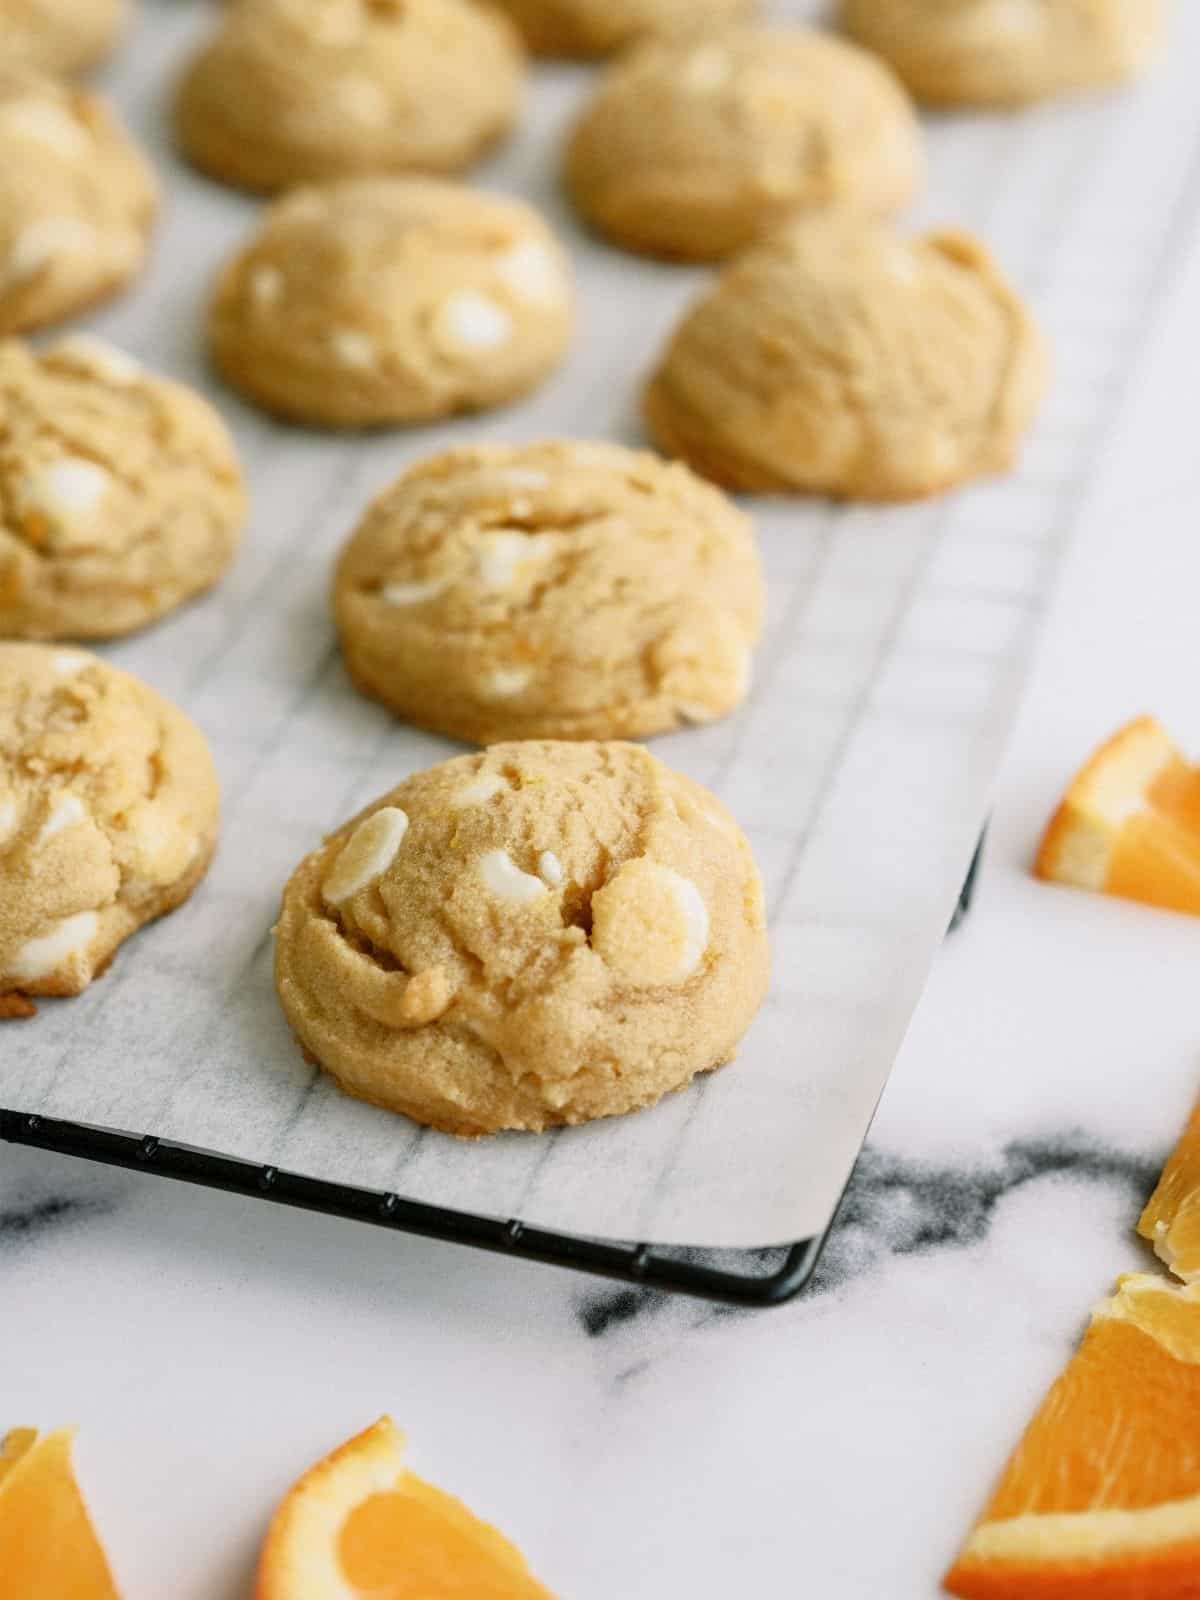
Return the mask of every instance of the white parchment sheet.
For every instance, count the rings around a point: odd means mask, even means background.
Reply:
[[[1121,449],[1121,393],[1200,202],[1200,7],[1177,6],[1171,50],[1147,80],[1125,92],[1008,115],[927,117],[931,182],[911,222],[965,224],[982,232],[1039,314],[1053,347],[1055,385],[1015,474],[926,503],[889,510],[789,499],[753,503],[769,578],[770,620],[749,705],[728,721],[654,742],[655,753],[714,788],[746,826],[765,877],[773,926],[773,989],[735,1064],[645,1113],[556,1134],[461,1143],[343,1097],[299,1056],[274,1001],[270,929],[287,872],[321,835],[409,772],[453,753],[451,744],[404,727],[351,691],[340,664],[326,606],[330,561],[367,498],[411,460],[456,440],[583,436],[640,442],[636,389],[671,323],[705,275],[629,257],[589,239],[573,221],[555,186],[561,132],[593,77],[588,68],[539,67],[522,131],[476,181],[526,196],[544,208],[569,242],[579,275],[580,331],[569,364],[520,408],[445,427],[349,439],[282,427],[250,411],[206,374],[200,311],[213,268],[255,222],[258,204],[193,175],[173,157],[164,131],[167,88],[189,48],[219,10],[198,0],[144,0],[141,23],[104,83],[157,158],[166,184],[166,208],[152,270],[131,295],[88,324],[154,366],[207,389],[234,427],[253,491],[254,513],[237,566],[207,599],[105,653],[176,699],[211,737],[226,797],[221,847],[209,878],[187,906],[127,944],[110,973],[83,996],[0,1030],[0,1105],[160,1137],[429,1202],[591,1235],[705,1246],[765,1245],[811,1236],[829,1221],[964,880],[1066,541],[1089,536],[1089,485],[1105,452]]]

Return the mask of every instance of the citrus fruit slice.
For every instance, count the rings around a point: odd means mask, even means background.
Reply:
[[[1097,1305],[1082,1346],[1051,1389],[1010,1460],[995,1493],[944,1582],[949,1593],[975,1600],[1182,1600],[1200,1596],[1200,1285],[1182,1287],[1150,1273],[1122,1277],[1113,1296]]]
[[[386,1416],[320,1461],[291,1488],[275,1511],[260,1558],[255,1600],[553,1600],[548,1591],[534,1580],[520,1552],[494,1528],[476,1518],[464,1505],[403,1468],[403,1437]]]
[[[1097,750],[1071,783],[1043,838],[1034,871],[1040,878],[1200,915],[1200,769],[1190,767],[1156,719],[1146,716],[1128,724]]]
[[[1199,1102],[1165,1167],[1156,1188],[1139,1220],[1138,1233],[1152,1243],[1156,1253],[1176,1276],[1188,1282],[1200,1279],[1200,1106]]]
[[[89,1517],[71,1466],[72,1429],[62,1429],[40,1438],[33,1428],[10,1430],[0,1446],[0,1593],[9,1600],[117,1600],[117,1592],[103,1551]]]

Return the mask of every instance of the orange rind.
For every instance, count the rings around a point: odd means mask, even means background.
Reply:
[[[1200,1281],[1200,1106],[1199,1102],[1161,1175],[1157,1186],[1138,1222],[1138,1233],[1153,1244],[1156,1254],[1175,1275],[1186,1282]]]
[[[403,1437],[386,1416],[320,1461],[287,1492],[272,1520],[260,1559],[254,1600],[554,1600],[532,1576],[521,1553],[494,1528],[478,1519],[459,1501],[428,1484],[403,1467]]]
[[[75,1479],[71,1461],[72,1429],[63,1429],[41,1437],[32,1427],[11,1430],[0,1445],[0,1593],[4,1600],[119,1600],[109,1567]]]
[[[1097,1305],[1079,1351],[1052,1387],[1009,1462],[990,1503],[943,1583],[948,1592],[969,1600],[1183,1600],[1200,1596],[1200,1285],[1180,1286],[1151,1273],[1122,1277],[1113,1296]]]
[[[1130,723],[1106,742],[1076,775],[1045,834],[1035,863],[1035,875],[1048,880],[1200,916],[1200,769],[1190,766],[1154,717],[1143,717]]]

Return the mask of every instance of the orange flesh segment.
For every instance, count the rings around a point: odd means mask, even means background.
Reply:
[[[117,1591],[72,1471],[70,1430],[61,1430],[38,1439],[34,1430],[22,1429],[10,1433],[0,1454],[0,1593],[9,1600],[117,1600]]]
[[[1077,1355],[1052,1387],[1009,1462],[983,1517],[944,1582],[948,1592],[974,1600],[1098,1600],[1175,1600],[1200,1595],[1200,1293],[1145,1274],[1123,1279],[1114,1298],[1099,1308]]]
[[[393,1491],[372,1495],[351,1512],[343,1526],[339,1542],[339,1563],[350,1586],[375,1600],[541,1600],[546,1592],[532,1580],[518,1551],[494,1529],[478,1520],[459,1502],[407,1472]]]
[[[1200,914],[1200,833],[1192,833],[1169,818],[1148,810],[1126,820],[1115,838],[1104,888],[1110,894],[1185,913]]]
[[[1151,1242],[1160,1258],[1179,1277],[1187,1282],[1200,1277],[1200,1107],[1198,1103],[1138,1223],[1138,1233]]]

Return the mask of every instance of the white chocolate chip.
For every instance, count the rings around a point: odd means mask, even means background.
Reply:
[[[402,809],[388,806],[375,812],[358,826],[342,849],[322,888],[322,896],[328,904],[339,906],[382,875],[392,863],[408,830],[409,818]]]
[[[719,88],[727,82],[731,74],[731,64],[727,53],[714,46],[708,46],[694,51],[684,66],[682,76],[683,82],[687,89],[697,93],[709,93]]]
[[[48,932],[27,942],[17,951],[10,964],[8,976],[18,981],[32,982],[46,977],[72,958],[83,954],[94,938],[98,924],[97,911],[87,910],[61,920]]]
[[[9,798],[0,802],[0,842],[5,841],[15,830],[17,819],[17,807],[15,799]]]
[[[446,587],[446,579],[431,579],[430,580],[392,583],[384,585],[379,592],[382,600],[391,606],[404,607],[419,604],[434,597]]]
[[[46,217],[27,224],[17,235],[10,248],[4,272],[7,281],[18,282],[32,276],[60,256],[94,251],[97,244],[97,230],[89,223],[75,217]]]
[[[361,123],[378,125],[387,121],[391,114],[391,103],[387,94],[378,82],[363,73],[342,76],[330,85],[329,92],[338,112]]]
[[[494,269],[497,277],[520,299],[534,305],[555,305],[565,300],[567,289],[564,272],[558,260],[545,244],[535,239],[529,239],[511,246],[495,259]]]
[[[34,140],[61,155],[71,158],[86,158],[92,150],[92,142],[84,127],[63,105],[48,100],[31,98],[7,102],[0,110],[0,123],[6,136]]]
[[[709,934],[709,912],[695,883],[669,867],[643,857],[628,861],[592,899],[592,946],[608,965],[632,982],[647,985],[680,982],[696,970],[707,946]]]
[[[497,667],[482,686],[482,693],[489,698],[507,698],[517,694],[527,687],[534,677],[533,668],[527,666]]]
[[[62,677],[71,676],[82,670],[90,664],[91,658],[81,652],[64,651],[56,653],[52,661],[51,666],[55,675]]]
[[[564,869],[560,860],[552,851],[542,851],[538,859],[538,874],[546,885],[551,888],[557,888],[561,886],[565,876]]]
[[[481,541],[478,563],[480,581],[486,588],[502,590],[512,586],[518,567],[525,561],[543,558],[554,548],[557,539],[551,534],[530,534],[503,530],[485,535]]]
[[[95,511],[112,485],[111,473],[93,462],[79,457],[65,456],[46,465],[22,481],[19,492],[22,508],[45,516],[57,522],[69,522],[87,517]]]
[[[527,905],[547,893],[546,886],[541,879],[519,869],[504,849],[493,849],[480,856],[477,863],[477,871],[487,889],[498,899],[510,905]]]
[[[107,341],[92,335],[77,334],[59,342],[53,349],[53,354],[65,356],[75,364],[98,377],[119,385],[126,385],[139,381],[144,369],[138,361]]]
[[[349,329],[335,329],[330,336],[332,348],[336,358],[343,366],[362,370],[369,368],[375,364],[376,346],[369,335],[359,330]]]
[[[462,809],[483,804],[508,788],[507,782],[501,775],[484,771],[478,774],[454,794],[450,802],[453,809]]]
[[[512,332],[512,319],[508,312],[491,297],[472,290],[464,290],[449,297],[441,306],[437,321],[438,329],[453,345],[472,350],[495,349],[507,342]]]
[[[282,270],[272,264],[261,264],[253,269],[248,280],[250,294],[253,301],[261,306],[276,304],[282,296],[285,286],[285,278]]]
[[[68,792],[56,801],[37,837],[37,844],[42,844],[59,833],[84,820],[87,815],[86,808],[76,794]]]

